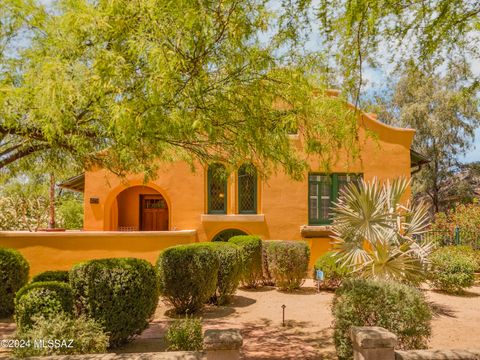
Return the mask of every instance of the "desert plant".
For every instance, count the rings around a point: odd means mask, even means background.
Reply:
[[[332,310],[334,318],[334,340],[337,353],[339,359],[352,359],[352,346],[349,334],[351,326],[377,326],[384,327],[398,336],[398,349],[424,349],[431,334],[431,324],[432,315],[431,310],[422,293],[418,290],[406,285],[389,281],[362,279],[349,279],[344,282],[341,287],[337,289],[333,302]]]
[[[334,214],[332,230],[334,234],[334,249],[342,264],[359,275],[368,278],[387,279],[416,284],[425,280],[427,276],[428,257],[434,247],[431,243],[417,240],[427,230],[429,223],[428,211],[426,206],[422,204],[412,205],[408,204],[402,205],[400,199],[404,198],[410,182],[404,178],[397,178],[392,182],[388,181],[381,183],[375,179],[370,182],[351,183],[342,190],[340,198],[333,208]]]
[[[30,282],[32,283],[36,282],[55,281],[67,283],[69,282],[69,271],[59,270],[56,270],[52,271],[46,271],[38,274],[32,278]]]
[[[168,345],[168,350],[173,351],[197,351],[202,349],[203,343],[202,323],[201,319],[192,317],[187,315],[184,319],[177,319],[169,326],[166,333],[166,337]]]
[[[14,301],[16,292],[28,282],[29,265],[25,258],[16,250],[4,248],[0,248],[0,318],[3,317],[12,315],[14,311]]]
[[[13,352],[16,357],[26,357],[58,355],[88,354],[97,353],[106,353],[108,346],[108,335],[104,333],[102,326],[93,320],[84,316],[77,318],[73,318],[63,313],[58,313],[51,317],[34,317],[32,327],[24,331],[17,331],[15,338],[28,346],[20,347],[16,347]]]
[[[324,276],[324,280],[320,281],[319,287],[326,289],[335,289],[339,287],[343,281],[351,276],[350,270],[345,266],[342,265],[341,261],[336,257],[334,252],[327,252],[321,256],[317,259],[314,265],[313,278],[316,279],[316,271],[319,270],[323,271]]]
[[[220,261],[213,248],[208,244],[196,243],[198,244],[181,245],[168,248],[162,251],[159,256],[157,262],[157,267],[159,278],[159,287],[162,295],[175,309],[177,313],[183,314],[196,312],[200,310],[210,297],[214,295],[216,291]]]
[[[37,282],[26,285],[17,292],[15,300],[15,321],[19,330],[22,331],[32,327],[34,316],[42,316],[46,319],[60,313],[64,313],[71,316],[73,315],[73,302],[72,291],[70,285],[62,282],[51,281],[47,282]]]
[[[146,327],[156,308],[158,301],[158,286],[155,268],[146,260],[131,258],[115,258],[109,259],[93,260],[78,264],[71,269],[70,280],[75,301],[76,311],[78,315],[84,314],[98,322],[109,335],[110,346],[115,347],[128,342],[134,336],[141,333]]]
[[[300,288],[304,281],[307,275],[310,255],[310,248],[305,242],[299,241],[282,241],[278,240],[264,243],[269,273],[274,278],[276,286],[283,290],[291,291]]]
[[[247,287],[256,287],[262,281],[262,242],[259,236],[243,235],[238,236],[235,236],[229,239],[229,242],[238,245],[242,250],[242,261],[243,265],[242,276],[242,284]]]
[[[234,244],[226,242],[213,242],[208,244],[215,252],[219,260],[219,267],[216,293],[212,296],[211,301],[215,304],[222,305],[228,303],[230,297],[234,294],[238,287],[242,273],[242,260],[240,247]]]
[[[430,278],[434,287],[438,289],[451,293],[461,293],[464,289],[474,285],[475,277],[474,273],[477,263],[473,252],[470,252],[460,249],[456,246],[449,246],[437,249],[431,256],[432,269]]]

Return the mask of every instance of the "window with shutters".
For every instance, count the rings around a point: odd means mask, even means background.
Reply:
[[[351,182],[357,182],[362,179],[362,175],[356,174],[317,174],[311,173],[309,176],[308,202],[309,218],[309,225],[320,225],[329,224],[332,222],[331,215],[331,207],[334,202],[336,202],[342,189]]]

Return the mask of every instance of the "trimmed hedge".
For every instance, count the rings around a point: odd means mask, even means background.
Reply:
[[[110,259],[92,260],[74,266],[70,273],[70,280],[73,292],[77,314],[83,314],[97,321],[109,335],[109,342],[111,347],[119,346],[131,340],[133,336],[141,333],[148,325],[150,319],[154,313],[158,302],[158,286],[155,268],[146,260],[131,258],[114,258]]]
[[[12,315],[14,311],[14,301],[16,292],[26,284],[28,280],[29,269],[29,265],[25,258],[16,250],[4,248],[0,248],[0,318]]]
[[[26,285],[17,292],[15,300],[15,320],[17,327],[20,331],[26,330],[32,327],[34,316],[42,316],[46,319],[58,314],[63,313],[73,315],[73,302],[72,291],[70,285],[62,282],[50,281],[48,282],[37,282]]]
[[[262,264],[262,242],[259,236],[243,235],[231,237],[228,242],[240,246],[242,253],[242,261],[243,265],[242,276],[242,282],[245,287],[257,287],[262,280],[263,275]]]
[[[334,317],[334,340],[337,353],[339,359],[352,359],[352,346],[349,334],[351,326],[381,326],[396,334],[398,338],[398,348],[405,350],[426,348],[428,340],[431,334],[431,326],[432,312],[422,293],[418,290],[409,286],[393,282],[377,281],[361,279],[346,280],[337,290],[333,302],[332,310]]]
[[[177,313],[185,314],[199,311],[203,306],[216,292],[220,261],[214,249],[210,244],[196,243],[197,244],[182,245],[171,247],[164,250],[160,253],[157,262],[157,267],[159,279],[159,286],[160,292],[175,309]]]
[[[223,242],[214,242],[205,244],[212,247],[219,260],[219,267],[216,292],[215,293],[211,300],[214,304],[222,305],[228,303],[231,297],[237,289],[242,275],[242,255],[241,248],[233,243]]]
[[[46,271],[41,273],[34,276],[30,282],[33,283],[38,282],[55,281],[67,283],[69,283],[69,271],[57,270],[53,270],[55,271]]]
[[[323,271],[324,275],[324,280],[320,282],[320,287],[326,289],[335,289],[339,287],[344,280],[350,276],[350,272],[347,267],[342,266],[338,261],[337,263],[337,258],[333,256],[336,252],[328,252],[323,255],[319,257],[316,261],[314,265],[313,278],[316,282],[316,271],[319,270]]]
[[[470,247],[460,246],[449,246],[439,248],[431,255],[430,259],[432,266],[432,271],[430,277],[431,282],[435,288],[451,293],[460,293],[466,288],[473,286],[475,281],[475,271],[477,264],[474,254]]]
[[[286,241],[274,240],[272,241],[264,241],[265,252],[267,257],[268,271],[274,279],[276,286],[283,290],[291,291],[300,288],[307,276],[310,253],[310,248],[304,241]]]

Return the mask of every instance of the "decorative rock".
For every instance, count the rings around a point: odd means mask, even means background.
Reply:
[[[399,351],[395,351],[395,360],[480,360],[480,350],[465,350],[462,349],[458,350],[421,350]]]
[[[238,329],[210,329],[205,331],[203,345],[204,351],[221,350],[236,350],[240,349],[243,343],[243,339]]]

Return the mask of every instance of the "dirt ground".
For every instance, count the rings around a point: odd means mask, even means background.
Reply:
[[[311,280],[307,280],[301,290],[295,293],[283,293],[268,287],[255,290],[238,290],[231,305],[224,307],[208,307],[202,314],[204,329],[213,328],[240,328],[244,339],[243,358],[249,359],[336,359],[332,337],[330,305],[334,294],[327,292],[317,292]],[[438,313],[432,322],[433,333],[430,343],[430,348],[480,348],[480,287],[473,287],[465,295],[459,296],[448,295],[426,290],[427,299],[431,301]],[[150,327],[138,338],[118,352],[136,352],[163,351],[166,347],[163,337],[167,326],[172,320],[170,307],[160,302]],[[4,338],[14,332],[14,324],[9,320],[0,320],[0,338]],[[285,326],[282,326],[282,305],[285,305]]]
[[[317,292],[312,280],[307,280],[301,291],[292,294],[279,292],[273,288],[264,288],[256,290],[238,290],[231,306],[225,307],[209,307],[202,315],[204,329],[213,328],[240,328],[244,339],[243,354],[245,359],[336,359],[331,330],[332,319],[330,308],[333,296],[332,292]],[[473,287],[463,296],[455,296],[426,290],[427,299],[434,305],[437,312],[432,324],[433,332],[430,344],[430,348],[446,349],[451,348],[480,348],[480,287]],[[146,346],[154,346],[157,351],[166,348],[163,340],[158,338],[163,335],[167,325],[171,320],[169,307],[160,303],[150,328],[145,331],[142,336],[122,351],[135,351]],[[285,326],[282,326],[282,305],[286,305],[285,312]]]

